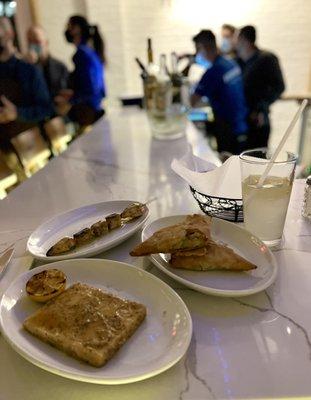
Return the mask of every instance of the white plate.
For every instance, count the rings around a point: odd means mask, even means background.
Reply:
[[[277,264],[273,254],[267,246],[259,239],[243,228],[230,222],[215,218],[213,217],[211,227],[211,234],[214,239],[229,245],[234,251],[256,265],[257,269],[246,272],[208,271],[193,271],[171,268],[169,262],[169,255],[161,254],[157,254],[150,257],[153,263],[162,271],[174,279],[195,290],[208,294],[220,296],[237,297],[250,295],[264,290],[273,283],[277,275]],[[142,233],[142,240],[145,240],[158,230],[164,227],[172,225],[181,222],[186,216],[180,215],[161,218],[151,223],[145,227]]]
[[[52,245],[65,236],[71,236],[85,227],[89,227],[97,221],[112,213],[120,213],[129,205],[134,201],[125,200],[120,201],[115,201],[105,202],[84,206],[59,215],[43,223],[32,233],[27,242],[27,249],[35,258],[50,262],[58,261],[68,259],[94,256],[119,244],[138,231],[145,222],[150,211],[147,209],[143,216],[118,228],[99,238],[97,238],[92,242],[77,248],[63,255],[46,257],[46,253]]]
[[[0,323],[3,334],[6,339],[17,352],[34,364],[53,373],[76,380],[102,384],[122,384],[142,380],[158,374],[166,370],[178,362],[185,353],[190,343],[192,332],[192,321],[187,307],[178,295],[166,284],[151,274],[128,264],[107,260],[83,259],[59,262],[36,268],[19,276],[6,291],[2,298],[0,305]],[[34,337],[22,329],[23,320],[41,306],[29,299],[25,291],[25,284],[32,275],[48,268],[57,268],[61,270],[67,275],[68,285],[79,281],[108,291],[121,297],[140,302],[147,307],[147,317],[140,327],[111,360],[104,366],[100,368],[93,367],[72,358]]]

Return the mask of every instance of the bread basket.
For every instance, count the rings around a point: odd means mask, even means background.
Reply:
[[[219,197],[211,196],[200,192],[196,190],[190,185],[190,189],[201,210],[206,214],[210,216],[234,222],[243,222],[243,204],[242,199],[234,199]]]

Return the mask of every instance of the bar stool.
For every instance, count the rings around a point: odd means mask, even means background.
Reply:
[[[73,136],[72,132],[68,129],[67,129],[66,125],[61,117],[55,117],[50,120],[43,125],[44,133],[45,131],[46,136],[51,144],[51,148],[54,155],[58,155],[68,147],[68,143],[72,140]]]
[[[49,150],[48,146],[42,137],[39,128],[35,127],[21,133],[15,137],[10,140],[15,150],[24,169],[26,176],[30,176],[46,165],[51,155],[51,151]]]
[[[8,167],[0,154],[0,199],[3,199],[7,194],[7,189],[8,189],[17,183],[18,181],[17,175]]]

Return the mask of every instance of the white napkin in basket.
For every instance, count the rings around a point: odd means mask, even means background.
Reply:
[[[242,199],[240,161],[238,156],[232,156],[222,165],[218,167],[214,164],[193,155],[191,147],[186,154],[180,160],[174,159],[171,164],[171,168],[191,186],[198,191],[204,194],[212,196],[238,200]]]

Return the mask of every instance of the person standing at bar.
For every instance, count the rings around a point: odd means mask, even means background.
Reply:
[[[235,48],[235,42],[237,29],[232,25],[228,24],[223,24],[221,28],[221,35],[220,50],[222,55],[236,60],[237,56]]]
[[[246,123],[247,111],[244,95],[241,71],[237,63],[218,54],[215,36],[210,30],[203,30],[193,38],[196,48],[197,57],[204,59],[207,65],[207,70],[203,75],[191,97],[191,105],[194,106],[199,102],[202,97],[207,97],[213,110],[215,122],[214,127],[217,142],[218,152],[229,152],[233,154],[238,154],[245,149],[248,128]]]
[[[73,94],[70,98],[70,93],[65,91],[55,98],[61,113],[68,111],[68,117],[77,122],[82,126],[89,125],[93,123],[105,113],[102,107],[102,101],[106,94],[104,82],[104,68],[106,63],[104,49],[104,43],[96,25],[90,25],[87,20],[82,16],[76,15],[69,18],[65,33],[65,37],[68,43],[72,43],[76,46],[77,50],[73,57],[73,61],[75,68],[70,77]]]
[[[242,70],[246,99],[249,110],[248,120],[249,126],[248,148],[267,147],[270,133],[270,126],[269,111],[270,107],[280,96],[284,90],[285,86],[282,73],[278,59],[273,53],[259,49],[256,45],[256,29],[252,26],[245,26],[239,32],[237,42],[237,52],[240,59],[240,63]]]
[[[67,68],[63,62],[51,56],[49,49],[48,39],[44,30],[41,26],[34,25],[29,28],[27,32],[28,48],[28,52],[25,57],[25,60],[39,67],[43,73],[52,99],[61,92],[60,91],[68,88],[68,83],[69,73]]]

